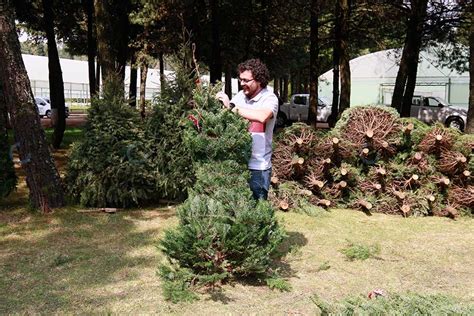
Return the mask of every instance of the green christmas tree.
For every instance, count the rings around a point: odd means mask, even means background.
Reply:
[[[193,92],[195,108],[189,114],[183,139],[185,147],[192,159],[195,170],[196,181],[185,203],[178,208],[178,215],[180,222],[177,228],[167,231],[160,244],[163,251],[168,257],[172,265],[162,267],[161,274],[165,281],[165,295],[168,289],[168,297],[174,298],[171,284],[182,290],[193,283],[213,284],[231,277],[252,275],[266,272],[270,264],[272,254],[283,239],[283,232],[276,220],[273,209],[267,201],[254,201],[248,185],[249,174],[247,164],[251,150],[251,137],[247,130],[249,123],[238,115],[223,109],[214,97],[218,87],[199,87]]]
[[[109,84],[101,99],[94,99],[89,113],[83,141],[73,145],[67,169],[66,181],[68,186],[68,190],[72,197],[83,205],[101,207],[109,206],[114,207],[123,207],[134,206],[153,198],[155,194],[157,176],[154,172],[155,168],[152,162],[149,143],[146,139],[143,124],[137,112],[129,107],[123,96],[123,92],[119,85]]]

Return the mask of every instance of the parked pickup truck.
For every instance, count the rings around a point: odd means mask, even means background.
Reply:
[[[456,108],[450,105],[444,100],[442,98],[431,96],[414,95],[412,100],[411,113],[411,117],[415,117],[424,122],[430,124],[436,122],[441,122],[446,126],[455,128],[463,131],[467,121],[467,110]]]
[[[445,126],[455,128],[463,131],[467,120],[467,110],[456,108],[450,105],[441,98],[432,96],[414,95],[411,108],[411,117],[414,117],[426,123],[431,124],[437,122],[442,122]],[[276,124],[278,126],[283,126],[289,122],[298,121],[307,121],[308,117],[309,101],[309,94],[296,94],[291,96],[290,103],[285,103],[280,106]],[[327,122],[328,118],[331,113],[332,108],[331,104],[322,98],[319,97],[317,119],[318,122]]]
[[[308,117],[309,103],[309,94],[295,94],[291,96],[289,103],[285,103],[280,106],[277,118],[276,124],[278,127],[286,125],[289,121],[307,121]],[[331,106],[329,102],[322,98],[318,98],[317,119],[318,122],[327,122],[328,118],[331,113]]]

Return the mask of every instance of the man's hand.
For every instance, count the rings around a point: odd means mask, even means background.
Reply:
[[[229,98],[225,92],[221,91],[216,94],[216,98],[221,101],[226,108],[229,108],[230,104],[230,102]]]

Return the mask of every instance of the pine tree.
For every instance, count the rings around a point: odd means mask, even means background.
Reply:
[[[102,207],[110,206],[115,207],[125,207],[138,205],[155,197],[156,183],[156,177],[149,143],[146,139],[143,125],[140,116],[135,110],[131,109],[124,98],[120,86],[108,83],[102,99],[93,99],[92,105],[88,115],[88,121],[86,126],[84,140],[79,143],[74,144],[68,164],[66,177],[69,193],[83,205]]]
[[[194,164],[196,181],[186,201],[178,210],[180,224],[176,229],[167,231],[161,243],[162,250],[179,271],[183,269],[191,274],[170,273],[171,269],[162,269],[162,276],[169,282],[181,282],[177,275],[186,275],[194,281],[188,283],[214,284],[230,277],[251,275],[266,272],[269,266],[272,254],[283,239],[283,233],[277,222],[271,205],[265,201],[254,201],[248,185],[249,173],[247,169],[247,162],[250,156],[251,146],[251,137],[247,130],[248,122],[231,112],[222,109],[217,100],[213,98],[217,89],[198,86],[193,93],[195,109],[190,112],[184,136],[184,144],[190,155]],[[173,274],[176,278],[170,278]]]

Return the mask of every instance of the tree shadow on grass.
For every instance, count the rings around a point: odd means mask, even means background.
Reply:
[[[79,213],[74,210],[64,210],[52,215],[31,214],[28,223],[10,223],[0,231],[0,293],[9,293],[0,295],[0,314],[23,313],[42,313],[79,312],[86,308],[92,310],[100,310],[112,300],[116,300],[118,296],[110,294],[104,288],[117,283],[122,283],[139,279],[141,268],[154,268],[157,264],[158,251],[147,248],[156,244],[157,236],[161,231],[161,227],[154,226],[137,228],[136,221],[143,217],[144,221],[148,217],[141,212],[120,212],[116,214],[104,214],[94,215]]]

